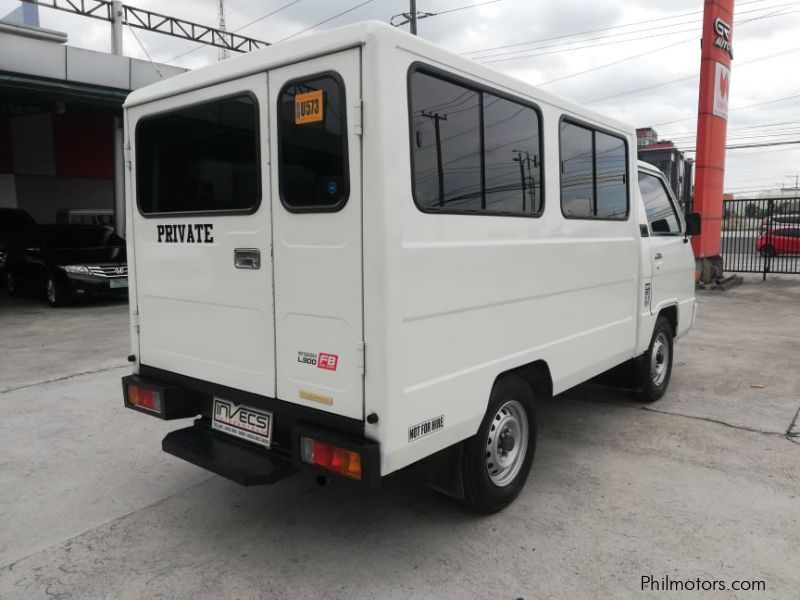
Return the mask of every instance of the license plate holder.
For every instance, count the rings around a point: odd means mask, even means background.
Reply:
[[[218,431],[261,446],[267,449],[271,448],[271,439],[273,419],[271,412],[241,404],[237,405],[231,401],[222,398],[214,397],[212,417],[212,428]]]
[[[128,278],[120,278],[118,279],[114,279],[110,280],[109,285],[111,289],[128,288]]]

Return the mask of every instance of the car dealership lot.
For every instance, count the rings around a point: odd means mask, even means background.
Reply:
[[[270,487],[245,489],[160,452],[160,438],[185,424],[145,418],[123,408],[119,380],[128,370],[127,306],[110,300],[54,310],[38,299],[0,300],[0,598],[169,598],[182,597],[215,598],[457,598],[634,597],[640,595],[641,577],[718,580],[764,580],[767,590],[724,597],[794,597],[800,585],[796,562],[800,525],[800,428],[790,431],[800,405],[800,375],[796,366],[800,342],[800,280],[775,277],[763,284],[756,277],[729,292],[702,292],[697,326],[676,347],[677,367],[666,397],[644,408],[626,393],[586,385],[539,404],[539,445],[531,477],[520,498],[501,514],[481,518],[416,483],[408,470],[387,478],[381,491],[369,497],[344,481],[319,487],[307,472]]]

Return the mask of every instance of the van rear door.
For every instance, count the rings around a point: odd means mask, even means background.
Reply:
[[[268,72],[272,139],[272,206],[273,216],[277,390],[279,399],[353,418],[363,419],[362,217],[360,113],[360,49],[354,48]]]
[[[139,359],[141,364],[272,397],[275,392],[275,366],[271,248],[271,205],[269,197],[267,75],[262,73],[130,108],[128,115],[134,177],[130,183],[134,204],[130,209],[136,282],[134,301],[139,314]]]

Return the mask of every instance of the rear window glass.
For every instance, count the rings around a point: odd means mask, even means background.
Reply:
[[[282,90],[279,96],[278,138],[279,142],[279,183],[281,198],[284,205],[290,211],[323,211],[338,210],[347,202],[349,191],[346,132],[346,107],[344,86],[339,78],[333,75],[321,75],[288,83]]]
[[[254,210],[260,202],[260,179],[258,153],[258,121],[255,100],[249,95],[241,95],[194,105],[144,119],[138,123],[136,134],[137,194],[140,209],[144,214],[210,212],[248,212]]]

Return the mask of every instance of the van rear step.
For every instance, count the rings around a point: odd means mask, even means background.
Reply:
[[[289,459],[284,459],[255,448],[249,448],[236,441],[227,439],[203,426],[194,425],[187,428],[171,432],[162,440],[162,450],[177,457],[245,486],[272,484],[299,471]]]

